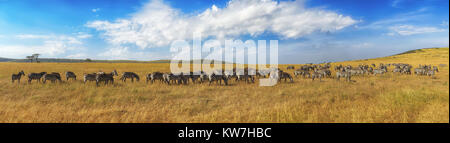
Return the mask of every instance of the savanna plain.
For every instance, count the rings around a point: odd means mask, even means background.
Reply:
[[[152,72],[169,72],[169,64],[165,63],[26,63],[0,62],[0,122],[7,123],[27,122],[76,123],[108,123],[113,122],[154,123],[192,122],[211,123],[319,123],[405,123],[432,122],[449,123],[449,48],[431,48],[412,51],[397,55],[372,59],[331,63],[332,67],[339,65],[349,65],[389,63],[410,63],[414,68],[421,64],[439,66],[439,71],[434,77],[400,74],[391,72],[393,67],[388,68],[389,72],[383,75],[365,75],[352,77],[353,82],[339,81],[334,78],[325,78],[320,81],[296,76],[293,83],[283,81],[272,87],[259,87],[257,82],[253,84],[232,81],[228,86],[213,84],[168,85],[158,81],[153,84],[145,83],[145,75]],[[27,74],[33,72],[60,72],[73,71],[77,76],[77,81],[64,81],[60,83],[38,83],[34,80],[30,85],[24,76],[20,83],[11,83],[11,75],[17,73],[22,70]],[[97,87],[94,82],[82,83],[83,73],[89,73],[101,71],[109,72],[115,69],[120,73],[127,72],[134,72],[140,75],[141,81],[132,83],[116,80],[113,85],[101,85]],[[291,66],[299,67],[300,65],[279,65],[281,69]],[[285,70],[292,75],[294,70]]]

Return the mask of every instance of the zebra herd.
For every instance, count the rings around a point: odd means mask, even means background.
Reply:
[[[281,82],[283,80],[293,82],[293,76],[289,73],[284,71],[279,68],[274,68],[257,70],[253,68],[248,68],[238,69],[234,68],[233,70],[224,70],[226,71],[217,70],[210,72],[199,71],[186,73],[172,73],[154,72],[146,75],[146,83],[154,83],[156,80],[169,85],[174,84],[180,84],[199,83],[208,82],[210,86],[212,83],[228,85],[230,81],[250,83],[255,83],[256,78],[267,78],[277,80],[277,82]],[[391,72],[395,73],[411,75],[413,67],[409,64],[401,63],[386,64],[380,63],[378,67],[374,64],[369,65],[365,64],[361,64],[355,67],[348,65],[347,66],[339,65],[334,67],[335,75],[336,79],[344,78],[348,81],[352,81],[350,77],[360,75],[381,75],[388,72],[388,67],[395,67]],[[302,65],[297,69],[293,66],[288,66],[286,70],[296,70],[293,72],[295,77],[300,76],[304,78],[310,78],[314,81],[316,79],[322,80],[322,78],[333,78],[330,63],[322,65],[320,64],[312,64]],[[109,73],[101,72],[86,74],[83,75],[83,82],[95,82],[97,86],[101,83],[108,84],[114,84],[114,77],[119,76],[118,71],[114,70]],[[34,80],[45,83],[49,80],[53,83],[62,81],[60,73],[54,72],[50,73],[44,72],[32,73],[28,74],[28,83],[30,83]],[[419,67],[414,69],[414,74],[419,75],[434,76],[438,70],[437,66],[425,65],[419,65]],[[119,79],[125,82],[129,78],[132,82],[141,80],[140,79],[139,75],[133,72],[124,72]],[[20,82],[21,77],[26,75],[22,70],[16,74],[11,74],[12,82],[16,81]],[[67,81],[72,80],[78,80],[75,72],[67,71],[65,75]]]
[[[386,64],[380,63],[378,67],[374,64],[369,65],[365,64],[361,64],[356,67],[349,65],[345,66],[341,65],[335,66],[334,70],[335,70],[336,79],[344,78],[348,81],[351,81],[351,76],[362,75],[380,75],[384,74],[388,72],[388,67],[394,66],[393,73],[406,74],[411,75],[411,70],[413,67],[412,65],[404,63],[392,63]],[[331,77],[331,66],[329,63],[324,65],[315,65],[311,64],[302,66],[298,69],[294,71],[294,76],[302,76],[305,78],[312,78],[312,80],[319,78],[319,80],[324,77]],[[438,72],[437,66],[425,65],[426,66],[419,65],[419,67],[415,69],[414,73],[417,75],[425,75],[434,77],[435,73]],[[286,69],[294,69],[291,65]]]
[[[84,83],[88,82],[89,81],[95,81],[98,86],[102,81],[106,84],[110,83],[114,83],[114,76],[118,76],[118,74],[116,70],[112,71],[114,72],[109,73],[101,72],[89,74],[84,74]],[[49,73],[45,72],[42,72],[38,73],[32,73],[28,74],[28,83],[30,83],[34,80],[38,81],[36,82],[41,82],[41,78],[44,85],[48,79],[49,80],[53,83],[62,81],[60,73],[55,72]],[[125,72],[120,79],[121,80],[125,82],[129,77],[132,81],[134,81],[135,78],[138,82],[140,77],[136,74],[131,72]],[[12,77],[12,82],[13,82],[17,80],[19,84],[22,76],[26,76],[22,69],[18,74],[13,74]],[[69,81],[70,79],[74,80],[78,79],[75,73],[70,71],[66,71],[68,72],[65,72],[66,80]]]
[[[210,85],[214,83],[221,85],[228,85],[230,81],[250,83],[255,83],[255,79],[259,77],[267,77],[270,75],[274,75],[273,71],[277,71],[277,79],[281,80],[283,79],[287,80],[288,78],[292,83],[294,78],[287,73],[279,69],[275,69],[260,70],[259,72],[255,69],[249,68],[239,69],[235,69],[231,70],[227,70],[223,71],[217,70],[210,72],[206,72],[202,71],[185,73],[168,73],[156,72],[146,75],[146,82],[154,83],[155,81],[159,81],[165,83],[169,85],[174,84],[188,84],[190,80],[193,84],[198,83],[208,82]]]

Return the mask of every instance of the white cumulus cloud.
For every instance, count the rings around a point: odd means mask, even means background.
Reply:
[[[198,32],[202,34],[202,38],[214,38],[218,39],[229,38],[235,38],[245,35],[257,36],[263,33],[268,32],[278,35],[282,39],[295,39],[316,32],[333,32],[357,23],[357,21],[348,16],[341,15],[335,12],[322,9],[310,8],[305,8],[304,1],[283,1],[279,2],[271,0],[230,0],[224,8],[220,8],[214,5],[207,9],[197,14],[185,13],[168,5],[161,0],[153,0],[144,5],[142,9],[135,13],[130,18],[118,19],[112,22],[99,20],[87,22],[86,26],[103,32],[106,39],[109,43],[118,45],[123,44],[134,44],[141,48],[146,48],[168,46],[173,40],[190,40],[194,32]]]

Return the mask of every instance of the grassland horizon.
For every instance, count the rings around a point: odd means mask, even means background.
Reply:
[[[28,63],[0,62],[0,119],[1,123],[33,123],[40,122],[63,123],[121,123],[125,122],[138,123],[172,123],[176,122],[203,123],[353,123],[449,123],[449,48],[427,48],[390,56],[370,59],[330,63],[333,67],[340,64],[345,65],[391,63],[407,63],[416,67],[420,64],[439,66],[439,71],[434,78],[428,76],[406,75],[397,74],[390,72],[383,75],[367,75],[351,77],[355,82],[338,81],[333,78],[326,78],[320,81],[298,77],[294,79],[294,83],[282,82],[273,87],[259,87],[258,83],[252,84],[247,84],[243,82],[231,82],[229,86],[210,85],[206,84],[172,85],[170,86],[160,82],[149,84],[142,80],[134,83],[129,82],[125,83],[118,80],[112,85],[96,87],[94,83],[82,83],[82,74],[103,71],[111,71],[115,69],[120,73],[127,72],[135,72],[143,78],[146,74],[157,71],[169,72],[169,63]],[[34,81],[30,84],[23,78],[21,83],[11,83],[11,74],[16,73],[22,70],[27,74],[33,72],[59,72],[72,71],[77,74],[78,80],[59,83],[38,84]],[[293,64],[279,65],[282,70],[289,66],[300,66]],[[292,74],[293,70],[287,70]]]

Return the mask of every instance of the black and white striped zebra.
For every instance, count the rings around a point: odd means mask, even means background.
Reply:
[[[148,74],[146,77],[146,81],[148,84],[148,81],[151,81],[151,83],[154,83],[155,79],[156,80],[164,81],[164,77],[163,76],[164,74],[160,72],[153,72],[155,73]]]
[[[191,81],[195,84],[198,80],[200,84],[201,83],[204,81],[201,77],[203,73],[204,74],[203,72],[199,71],[195,72],[191,72],[190,75]]]
[[[83,78],[84,76],[84,83],[86,83],[88,81],[96,81],[96,77],[97,73],[94,73],[90,74],[84,74]]]
[[[220,85],[222,84],[222,80],[226,86],[227,84],[228,86],[228,80],[225,75],[221,75],[213,73],[209,75],[208,74],[209,84],[210,85],[213,83],[211,82],[215,82],[219,84]]]
[[[17,74],[12,74],[12,78],[11,76],[12,80],[12,82],[13,84],[15,80],[19,81],[17,82],[20,83],[20,80],[22,76],[25,76],[24,72],[22,71],[24,70],[21,71]]]
[[[139,75],[133,72],[124,72],[121,78],[119,79],[122,80],[124,82],[126,82],[126,79],[129,78],[130,78],[133,83],[135,78],[138,82],[140,80]]]
[[[32,81],[33,80],[37,80],[35,81],[40,82],[42,77],[42,76],[46,74],[46,72],[43,72],[39,73],[32,73],[28,74],[28,83],[31,83]]]
[[[164,81],[169,85],[172,83],[175,84],[187,84],[188,77],[182,74],[183,73],[177,74],[170,73],[167,73],[163,74]]]
[[[106,86],[109,83],[114,84],[114,76],[118,76],[117,72],[115,69],[113,72],[109,73],[100,72],[96,74],[96,85],[98,86],[100,82],[104,82]]]
[[[319,81],[323,81],[321,80],[323,77],[323,73],[313,72],[311,75],[311,77],[313,81],[317,78],[319,78]]]
[[[43,83],[45,84],[47,80],[49,80],[53,83],[55,83],[57,81],[61,82],[61,77],[59,73],[56,73],[54,72],[50,74],[44,74],[43,77]]]
[[[342,69],[342,70],[336,72],[336,76],[337,80],[340,80],[340,78],[345,78],[347,82],[348,81],[351,81],[351,76],[352,74],[351,73],[346,71]]]
[[[66,72],[65,73],[67,82],[70,78],[71,79],[76,80],[76,76],[74,72],[68,71]]]
[[[288,78],[290,82],[294,82],[292,77],[289,73],[285,72],[280,72],[279,77],[280,75],[280,79],[281,81],[283,78],[286,83]]]

